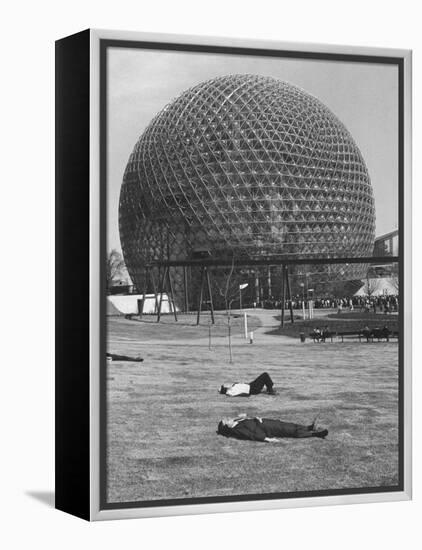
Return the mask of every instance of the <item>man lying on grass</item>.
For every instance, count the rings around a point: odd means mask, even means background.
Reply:
[[[253,418],[248,418],[245,413],[234,419],[224,418],[218,423],[217,434],[238,439],[266,442],[277,442],[282,438],[290,437],[291,438],[305,438],[312,437],[325,438],[328,434],[328,430],[317,428],[314,421],[311,425],[306,426],[274,419],[261,418],[257,417]]]
[[[267,389],[267,393],[273,395],[276,393],[273,387],[273,382],[268,374],[269,373],[264,372],[254,380],[249,383],[229,383],[223,384],[220,388],[219,392],[226,395],[231,397],[238,396],[247,396],[259,394],[265,386]]]
[[[106,353],[107,362],[108,361],[121,361],[130,362],[143,362],[143,358],[139,357],[131,357],[123,355],[114,354],[108,353]]]

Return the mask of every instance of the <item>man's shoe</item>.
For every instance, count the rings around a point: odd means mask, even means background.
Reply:
[[[328,434],[328,430],[326,429],[322,430],[316,431],[311,435],[314,437],[325,438]]]
[[[277,393],[277,391],[272,388],[270,389],[268,389],[267,392],[269,395],[276,395]]]

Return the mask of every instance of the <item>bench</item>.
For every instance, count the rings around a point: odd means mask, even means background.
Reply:
[[[361,330],[359,331],[349,331],[339,332],[337,336],[341,337],[341,341],[344,342],[344,337],[346,336],[354,337],[352,336],[358,337],[360,342],[362,341],[362,338],[366,338],[367,343],[368,341],[374,342],[374,338],[380,341],[384,339],[388,342],[392,338],[398,338],[398,331],[389,331],[386,333],[381,329],[376,328],[368,331]]]
[[[362,331],[358,331],[354,330],[356,331],[346,331],[340,332],[339,331],[338,336],[341,337],[341,341],[344,342],[344,337],[358,337],[360,342],[363,336],[364,338],[365,336],[365,335]]]
[[[388,342],[389,340],[394,338],[398,339],[399,335],[398,331],[391,331],[387,334],[383,333],[383,329],[379,329],[375,328],[367,332],[362,330],[358,330],[337,332],[332,331],[324,332],[320,335],[318,335],[310,332],[309,337],[315,342],[325,342],[329,337],[332,343],[333,341],[333,337],[337,337],[341,338],[341,342],[344,342],[344,337],[354,337],[359,338],[360,343],[364,337],[365,340],[373,342],[375,338],[379,341],[384,339]]]
[[[375,338],[379,341],[384,339],[388,342],[390,339],[394,338],[398,339],[399,335],[398,331],[388,331],[388,333],[386,333],[381,329],[373,329],[370,333],[369,335],[363,334],[367,339],[368,342],[370,338],[373,343],[374,338]]]
[[[337,336],[337,332],[327,331],[328,332],[323,332],[319,335],[312,333],[309,334],[309,337],[312,338],[313,342],[325,342],[327,338],[330,338],[332,343],[333,341],[333,337]]]

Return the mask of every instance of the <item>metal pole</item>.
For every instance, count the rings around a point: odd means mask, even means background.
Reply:
[[[239,310],[241,315],[242,309],[242,303],[241,299],[242,293],[241,295],[242,290],[239,285]],[[242,331],[242,326],[241,328],[241,333]]]
[[[329,264],[327,265],[351,263],[352,264],[381,264],[386,263],[391,264],[399,262],[399,256],[363,256],[327,258],[321,257],[315,258],[310,261],[310,259],[280,259],[280,257],[267,256],[265,259],[251,259],[236,262],[236,268],[242,267],[265,266],[269,265],[273,266],[290,265],[320,265]],[[176,260],[164,260],[151,262],[150,266],[163,265],[161,266],[169,265],[175,267],[188,266],[199,267],[206,266],[231,268],[232,262],[228,259],[214,258],[210,257],[205,259],[195,260],[196,259]]]
[[[267,295],[268,300],[272,299],[271,298],[272,293],[271,292],[271,266],[268,266],[267,275],[268,297]]]
[[[308,273],[305,273],[306,287],[306,299],[308,302]]]
[[[184,283],[184,288],[185,308],[185,312],[187,313],[189,310],[188,288],[187,273],[187,267],[185,266],[183,267]]]
[[[178,320],[177,315],[175,302],[174,297],[173,286],[170,274],[170,267],[168,270],[168,279],[170,291],[171,298],[171,302],[174,316],[176,323]],[[170,304],[170,299],[169,301],[169,306]]]
[[[145,301],[146,297],[147,285],[147,279],[148,267],[145,271],[144,285],[143,288],[143,297],[141,307],[140,309],[138,305],[138,311],[140,319],[142,318],[143,314]]]
[[[285,267],[283,264],[282,269],[282,282],[281,301],[281,326],[283,329],[284,325],[284,318],[285,298]]]
[[[207,268],[203,268],[205,269],[206,277],[208,292],[209,299],[210,303],[210,310],[211,314],[212,324],[215,324],[214,313],[213,301],[211,287],[210,281],[209,272]]]
[[[152,284],[154,293],[155,301],[155,309],[154,313],[156,313],[158,310],[158,298],[156,286],[154,277],[153,272],[153,268],[152,268],[150,273],[150,277]]]
[[[204,272],[205,268],[203,266],[201,269],[201,274],[200,291],[198,307],[197,318],[197,325],[199,325],[201,312],[202,303],[203,293]]]
[[[247,313],[245,311],[244,316],[244,331],[245,339],[247,339],[248,335],[247,317]]]
[[[294,323],[294,317],[292,303],[291,294],[289,277],[288,273],[288,268],[287,265],[285,270],[286,278],[286,282],[287,290],[289,305],[291,319],[291,323]]]
[[[260,307],[260,291],[259,278],[257,274],[255,272],[255,299],[257,307]]]
[[[166,279],[168,268],[166,266],[162,277],[160,288],[160,297],[159,306],[157,314],[157,322],[159,322],[160,321],[162,304],[163,294],[163,287]]]

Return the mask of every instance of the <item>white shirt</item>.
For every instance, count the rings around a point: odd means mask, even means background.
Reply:
[[[226,395],[231,396],[236,396],[244,394],[250,395],[250,386],[249,384],[241,383],[235,383],[226,391]]]

